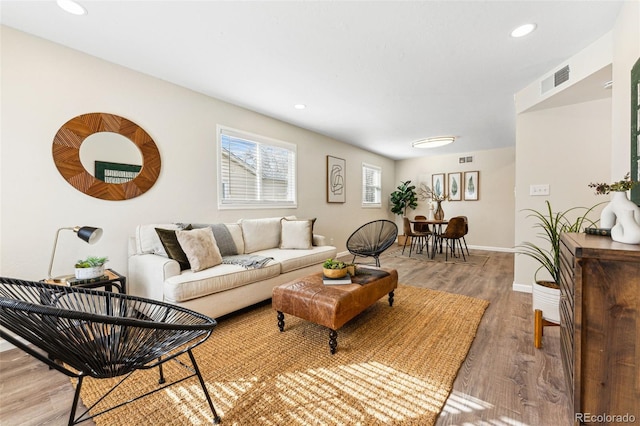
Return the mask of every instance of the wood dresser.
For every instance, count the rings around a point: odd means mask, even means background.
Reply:
[[[569,393],[574,424],[633,424],[640,421],[640,245],[631,245],[614,242],[609,237],[571,233],[561,235],[561,280],[560,284],[561,354]]]

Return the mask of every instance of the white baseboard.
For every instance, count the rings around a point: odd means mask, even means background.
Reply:
[[[532,285],[530,284],[522,284],[514,282],[513,282],[512,286],[512,290],[515,291],[528,293],[532,293]]]

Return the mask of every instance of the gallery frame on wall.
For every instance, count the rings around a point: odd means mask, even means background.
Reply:
[[[439,173],[437,174],[432,174],[432,187],[431,187],[434,198],[438,199],[442,199],[442,197],[446,194],[446,190],[445,173]]]
[[[448,182],[449,194],[448,201],[461,201],[462,199],[463,186],[462,181],[462,173],[457,172],[455,173],[448,173]]]
[[[464,174],[464,201],[477,201],[479,198],[479,171],[465,171]]]
[[[346,160],[328,155],[327,156],[327,180],[326,184],[327,202],[330,203],[342,203],[346,202]]]

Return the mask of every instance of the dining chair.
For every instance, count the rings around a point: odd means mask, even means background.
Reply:
[[[416,231],[412,228],[410,219],[404,216],[403,221],[403,229],[406,237],[402,253],[403,255],[408,241],[410,241],[410,246],[409,257],[411,257],[412,251],[414,247],[420,247],[421,252],[425,247],[428,251],[428,238],[432,235],[431,232],[422,232]]]
[[[462,217],[464,220],[465,226],[464,236],[463,234],[462,240],[464,243],[467,254],[468,256],[469,254],[469,252],[465,237],[466,233],[467,235],[469,230],[468,224],[468,220],[467,216],[459,216]]]
[[[449,220],[444,232],[438,235],[439,241],[446,241],[445,256],[445,261],[448,261],[448,254],[451,253],[452,257],[456,257],[456,245],[460,246],[460,251],[465,262],[466,260],[464,249],[463,251],[461,240],[465,234],[465,223],[463,217],[458,216],[450,219]]]

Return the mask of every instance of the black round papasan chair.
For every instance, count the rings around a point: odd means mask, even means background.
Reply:
[[[355,262],[356,257],[373,257],[375,260],[375,266],[380,267],[379,256],[396,241],[398,230],[397,226],[394,222],[387,220],[376,220],[367,223],[358,228],[348,239],[346,245],[349,252],[354,255],[353,262]]]
[[[0,336],[36,358],[68,376],[78,380],[69,418],[68,425],[80,423],[192,377],[197,377],[213,415],[213,423],[220,423],[191,349],[208,339],[216,323],[214,319],[181,307],[129,295],[1,277],[0,282]],[[105,396],[115,389],[136,370],[159,367],[159,386],[150,392],[118,405],[94,414],[89,413]],[[83,380],[87,376],[99,379],[125,376],[115,386],[77,418],[75,416]],[[161,365],[184,353],[188,354],[191,362],[190,375],[166,385]]]

